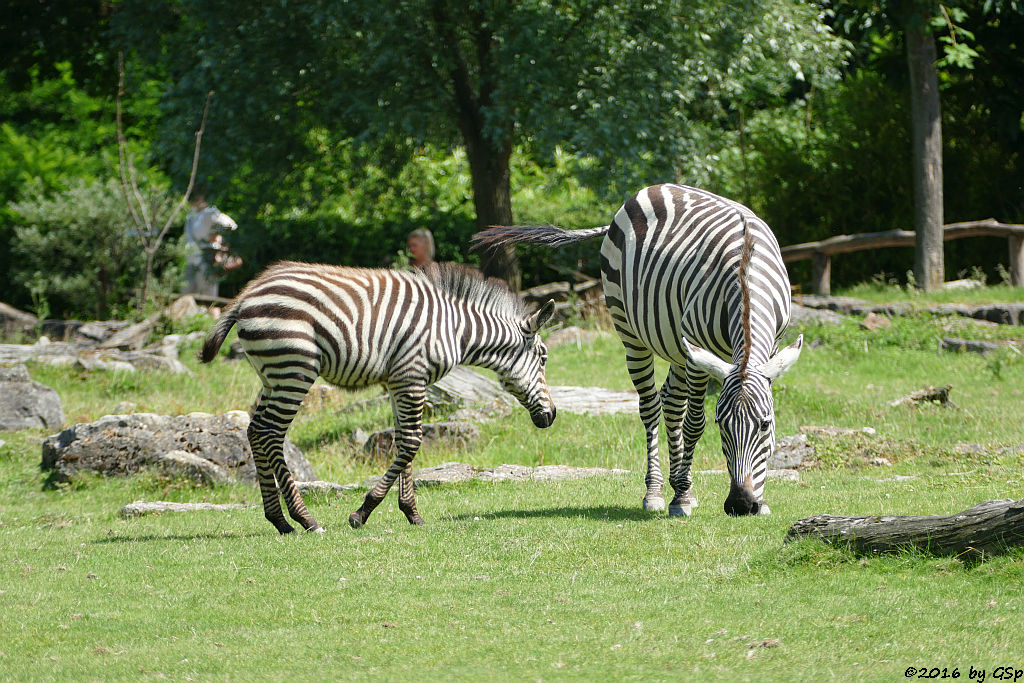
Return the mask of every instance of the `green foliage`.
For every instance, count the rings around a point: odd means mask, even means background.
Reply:
[[[40,186],[28,192],[23,200],[9,204],[15,216],[12,280],[33,294],[37,309],[44,306],[50,314],[69,317],[107,318],[116,315],[127,317],[143,272],[144,258],[120,185],[112,180],[102,183],[77,180],[62,191],[47,195]],[[166,249],[159,255],[157,270],[165,290],[174,286],[177,273],[174,249]],[[157,187],[148,186],[144,188],[151,202],[161,202],[165,191]]]

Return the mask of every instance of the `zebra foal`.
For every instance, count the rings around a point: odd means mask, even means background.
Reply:
[[[763,494],[768,460],[775,443],[775,419],[771,383],[793,365],[800,353],[803,338],[779,352],[777,343],[790,322],[790,283],[775,237],[767,225],[743,205],[696,188],[673,184],[646,187],[624,203],[609,225],[571,231],[551,226],[499,226],[478,233],[473,239],[487,248],[518,241],[558,246],[603,235],[601,267],[606,304],[625,349],[627,369],[639,395],[639,407],[647,442],[646,510],[664,510],[658,440],[659,422],[664,415],[669,448],[670,481],[675,494],[668,509],[671,515],[689,515],[698,502],[691,490],[691,467],[695,446],[705,429],[704,400],[710,375],[723,382],[716,414],[731,482],[724,511],[736,515],[769,513]],[[659,391],[654,375],[655,355],[670,362],[668,377]]]
[[[423,524],[415,502],[411,465],[421,443],[421,421],[426,388],[460,364],[481,366],[497,373],[502,384],[529,412],[536,427],[549,427],[557,414],[545,381],[546,348],[537,333],[554,311],[551,301],[529,316],[518,298],[501,285],[482,280],[479,275],[453,264],[434,264],[422,273],[284,262],[271,266],[244,287],[205,339],[200,355],[202,363],[213,360],[231,328],[236,325],[246,357],[263,385],[247,434],[255,462],[266,518],[283,534],[295,531],[282,512],[279,495],[283,496],[290,516],[308,531],[323,531],[305,506],[282,454],[285,434],[310,387],[318,376],[339,387],[354,388],[383,384],[390,394],[396,426],[397,456],[380,481],[367,493],[361,507],[349,516],[350,526],[361,527],[398,479],[400,508],[412,524]]]

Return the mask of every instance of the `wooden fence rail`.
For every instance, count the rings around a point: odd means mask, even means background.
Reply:
[[[783,259],[787,263],[811,258],[813,262],[813,288],[816,294],[830,295],[830,279],[831,259],[833,255],[873,249],[902,246],[915,246],[915,231],[892,230],[881,232],[835,236],[821,241],[802,243],[781,248]],[[1024,224],[1005,224],[992,219],[979,220],[943,225],[943,241],[971,237],[992,236],[1007,237],[1009,249],[1009,268],[1012,284],[1024,287]]]

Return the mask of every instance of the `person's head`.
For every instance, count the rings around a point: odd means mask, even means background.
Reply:
[[[425,228],[421,228],[410,233],[407,240],[407,247],[412,257],[412,266],[421,267],[433,262],[435,250],[433,237],[431,231]]]
[[[189,197],[189,202],[192,207],[196,209],[202,209],[208,206],[206,199],[206,192],[205,188],[199,187],[194,187]]]

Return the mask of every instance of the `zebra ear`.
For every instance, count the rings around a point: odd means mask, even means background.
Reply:
[[[529,336],[536,335],[541,328],[552,316],[554,311],[555,303],[553,299],[549,299],[544,305],[522,323],[523,333]]]
[[[766,376],[770,381],[774,381],[788,370],[798,359],[802,349],[803,335],[801,334],[794,343],[783,349],[759,368],[760,372]]]
[[[732,363],[726,362],[710,352],[702,348],[692,344],[684,337],[683,342],[686,351],[690,362],[694,367],[711,375],[720,381],[724,381],[724,379],[735,367]]]

